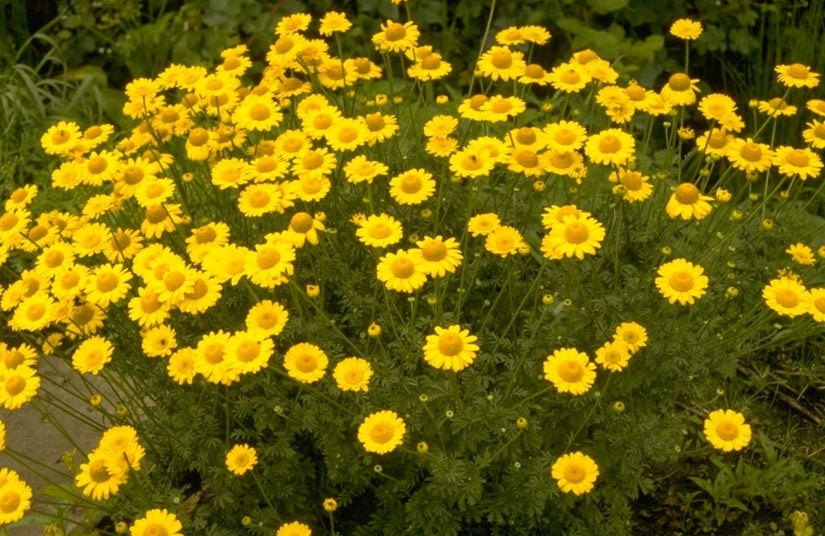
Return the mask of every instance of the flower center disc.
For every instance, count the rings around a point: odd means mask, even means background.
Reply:
[[[106,481],[110,479],[111,475],[106,468],[102,460],[95,460],[91,465],[89,471],[90,478],[95,482],[101,483]]]
[[[634,191],[639,190],[642,186],[643,182],[640,174],[633,172],[627,172],[621,176],[620,181],[625,188],[630,191]]]
[[[0,499],[0,509],[3,513],[8,514],[16,511],[20,504],[21,500],[20,495],[14,491],[7,491]]]
[[[385,443],[389,441],[393,437],[394,433],[393,427],[387,424],[381,423],[373,427],[370,431],[370,438],[377,443]]]
[[[313,219],[311,215],[305,212],[299,212],[294,215],[291,220],[290,224],[295,232],[303,234],[307,232],[312,229],[313,223]]]
[[[266,269],[271,268],[277,264],[280,260],[280,255],[277,250],[271,249],[267,249],[260,251],[257,255],[257,262],[258,266],[262,269]]]
[[[753,162],[757,162],[761,160],[762,155],[762,151],[760,147],[754,143],[750,142],[743,145],[740,150],[740,156],[746,160]]]
[[[798,63],[794,63],[787,68],[787,74],[793,78],[803,80],[808,78],[809,68],[803,65]]]
[[[786,161],[793,166],[800,168],[807,167],[809,163],[809,159],[807,155],[803,150],[799,149],[794,150],[789,152],[786,156]]]
[[[308,354],[303,354],[296,359],[295,364],[296,368],[300,371],[304,373],[308,373],[314,371],[317,367],[317,362],[315,356]]]
[[[384,32],[385,36],[388,41],[397,41],[403,39],[406,35],[406,30],[403,24],[397,23],[393,23],[388,26]]]
[[[571,383],[578,382],[582,377],[584,373],[584,368],[577,361],[568,360],[561,364],[557,369],[560,377],[565,381]]]
[[[380,239],[387,238],[391,234],[392,230],[389,226],[383,223],[377,223],[369,228],[369,234],[372,238],[376,238]]]
[[[798,295],[794,292],[790,290],[786,289],[781,289],[776,292],[776,301],[782,306],[790,309],[796,307],[799,303],[799,299]]]
[[[260,103],[251,107],[249,111],[249,117],[256,121],[263,121],[269,118],[271,114],[269,107],[264,104]]]
[[[425,260],[432,262],[442,261],[447,256],[447,248],[442,242],[431,242],[422,247],[422,254]]]
[[[681,204],[686,205],[692,205],[698,201],[700,196],[698,188],[694,185],[690,183],[682,183],[676,188],[675,193],[676,200]]]
[[[669,79],[668,84],[672,90],[677,91],[686,91],[690,89],[691,85],[691,80],[686,74],[682,73],[674,73]]]
[[[492,65],[498,69],[508,69],[512,64],[512,56],[509,51],[503,50],[499,50],[492,55],[491,60]]]
[[[693,279],[692,275],[686,272],[680,272],[670,277],[669,282],[670,286],[675,290],[679,292],[686,292],[690,291],[693,287]]]
[[[736,425],[730,422],[723,422],[718,424],[717,425],[716,430],[717,434],[722,440],[729,441],[733,440],[739,435],[738,428]]]
[[[577,483],[581,482],[584,478],[586,474],[584,468],[579,465],[575,464],[571,464],[565,467],[564,474],[564,478],[569,482],[573,483]]]
[[[411,260],[404,258],[396,259],[392,264],[391,270],[394,276],[402,279],[406,279],[412,276],[415,272],[415,266]]]
[[[523,167],[528,168],[535,168],[539,162],[538,157],[535,152],[527,150],[523,150],[518,152],[516,159],[517,163]]]
[[[451,357],[459,354],[463,348],[463,341],[459,334],[452,333],[446,333],[441,335],[438,342],[439,351],[446,356]]]
[[[589,232],[587,227],[584,223],[578,222],[573,222],[566,226],[564,235],[566,242],[573,244],[580,244],[585,242],[589,236]]]
[[[15,396],[21,393],[25,389],[26,385],[26,379],[18,375],[13,375],[6,379],[4,386],[7,393],[12,396]]]
[[[96,283],[97,289],[101,292],[109,292],[116,288],[119,281],[117,276],[113,274],[109,273],[105,273],[100,275],[97,279]]]
[[[604,136],[599,140],[598,147],[601,152],[606,153],[615,153],[621,149],[621,143],[619,139],[613,135],[609,134]]]
[[[537,138],[536,133],[531,128],[527,127],[522,127],[517,131],[516,136],[516,140],[519,144],[528,145],[535,143]]]
[[[409,174],[404,176],[400,184],[400,187],[403,192],[410,194],[417,193],[422,187],[422,182],[420,177],[416,175]]]

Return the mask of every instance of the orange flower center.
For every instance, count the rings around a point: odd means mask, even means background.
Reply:
[[[283,36],[276,41],[274,45],[275,51],[279,54],[285,54],[291,50],[294,45],[294,41],[288,36]]]
[[[37,242],[48,234],[48,228],[42,225],[36,225],[28,232],[28,238],[33,241]]]
[[[345,382],[351,385],[356,385],[360,384],[363,380],[364,375],[360,369],[355,368],[351,368],[345,372]]]
[[[535,143],[537,139],[536,133],[532,128],[528,127],[521,127],[517,132],[515,138],[518,143],[524,145],[529,145]]]
[[[542,79],[545,75],[545,71],[540,65],[536,64],[530,64],[526,66],[524,75],[528,78],[535,79]]]
[[[258,327],[267,330],[273,328],[277,323],[279,318],[277,314],[268,311],[260,314],[257,318],[256,322]]]
[[[201,146],[205,144],[209,141],[209,135],[208,131],[202,128],[198,127],[189,132],[189,142],[194,146]]]
[[[345,126],[339,130],[338,135],[338,140],[343,143],[349,143],[357,139],[359,133],[358,129],[350,126]]]
[[[313,126],[317,129],[322,130],[326,130],[332,125],[333,121],[333,117],[327,113],[322,112],[315,115],[313,119]]]
[[[88,161],[87,166],[88,171],[92,174],[98,174],[102,173],[107,169],[108,165],[107,160],[101,157],[93,157]]]
[[[814,133],[814,137],[820,139],[825,139],[825,123],[824,123],[817,125],[813,133]]]
[[[458,355],[462,350],[464,345],[463,340],[459,334],[449,332],[443,334],[439,337],[438,346],[440,353],[446,356],[451,357]]]
[[[370,237],[374,238],[381,239],[389,237],[392,232],[392,228],[386,224],[382,222],[378,222],[370,226],[368,233]]]
[[[304,143],[300,138],[295,137],[286,139],[283,143],[283,149],[287,152],[294,153],[299,151],[303,147]]]
[[[564,477],[568,482],[573,483],[578,483],[582,481],[585,477],[586,473],[584,469],[581,465],[571,463],[566,466],[564,470]]]
[[[386,123],[383,117],[380,113],[375,113],[371,114],[367,114],[365,117],[365,122],[368,128],[372,132],[377,132],[382,130],[386,125]]]
[[[498,50],[492,54],[491,59],[491,63],[495,68],[503,70],[510,68],[513,59],[512,55],[509,51],[505,50]]]
[[[575,244],[580,244],[585,242],[589,237],[589,231],[587,225],[581,222],[572,222],[566,226],[564,234],[565,239],[568,243]]]
[[[577,137],[575,132],[571,129],[567,128],[559,128],[555,133],[553,137],[556,142],[562,145],[570,145],[575,142]]]
[[[295,361],[295,366],[300,372],[307,373],[313,372],[317,367],[317,361],[315,356],[311,354],[305,353],[297,357]]]
[[[294,231],[302,234],[306,233],[312,229],[314,221],[311,215],[305,212],[301,212],[294,214],[290,221],[290,225]]]
[[[26,317],[31,321],[37,321],[41,319],[45,315],[46,311],[46,306],[40,303],[36,303],[29,306],[26,311]]]
[[[281,258],[280,254],[277,250],[270,248],[261,250],[257,253],[256,260],[258,267],[265,270],[273,267],[277,265]]]
[[[602,153],[615,153],[619,151],[622,146],[621,141],[618,137],[611,134],[603,135],[599,140],[598,147]]]
[[[364,75],[368,74],[371,70],[371,65],[369,60],[365,58],[358,58],[353,61],[355,71],[359,74]]]
[[[551,165],[556,168],[561,169],[566,169],[570,167],[574,162],[573,153],[551,152],[550,161]]]
[[[270,194],[265,191],[261,190],[256,190],[252,192],[249,198],[249,203],[251,207],[259,209],[266,207],[269,202],[271,198]]]
[[[386,40],[392,42],[401,40],[406,37],[406,29],[403,24],[394,22],[389,24],[385,30],[384,33]]]
[[[643,101],[646,94],[645,89],[637,84],[629,86],[625,89],[625,93],[631,100],[636,102]]]
[[[12,369],[23,364],[25,360],[25,356],[20,352],[15,350],[16,351],[9,351],[6,355],[3,361],[7,369]]]
[[[308,170],[313,170],[319,168],[324,162],[323,156],[317,152],[313,151],[308,153],[303,157],[302,162],[303,167]]]
[[[804,80],[808,78],[809,73],[809,69],[808,67],[798,63],[795,63],[787,67],[787,74],[791,77],[795,79]]]
[[[67,130],[63,129],[58,129],[51,134],[51,140],[53,144],[57,145],[61,145],[67,142],[71,139],[71,135]]]
[[[249,362],[255,359],[260,353],[260,346],[258,342],[246,340],[240,343],[237,348],[236,355],[237,359],[242,362]]]
[[[420,191],[423,185],[421,178],[416,174],[406,174],[402,179],[400,183],[400,187],[403,192],[408,194],[412,194],[416,193]]]
[[[370,437],[374,442],[379,443],[385,443],[391,440],[394,434],[394,428],[390,425],[385,423],[381,423],[372,427],[370,431]]]
[[[437,262],[446,258],[448,250],[444,243],[437,241],[433,241],[425,244],[422,248],[422,255],[424,259],[430,262]]]
[[[144,173],[142,169],[136,166],[129,166],[123,170],[123,179],[126,184],[133,185],[137,184],[144,178]]]
[[[825,313],[825,297],[821,297],[813,301],[813,304],[816,309],[821,313]]]
[[[497,100],[492,104],[491,109],[494,113],[500,114],[504,114],[509,112],[513,109],[513,105],[510,101],[506,99]]]
[[[759,162],[762,157],[762,151],[758,144],[751,142],[747,142],[741,147],[739,152],[741,157],[751,162]]]
[[[791,309],[795,307],[799,304],[799,297],[796,292],[788,289],[781,289],[777,291],[775,296],[777,303],[786,308]]]
[[[143,532],[143,536],[168,536],[168,532],[164,526],[160,524],[155,523],[146,527]]]
[[[163,184],[159,183],[153,183],[146,188],[146,194],[149,199],[154,198],[162,196],[166,189]]]
[[[403,279],[410,278],[415,272],[415,266],[413,262],[406,258],[398,258],[393,261],[391,267],[391,272],[396,278]]]
[[[795,149],[787,153],[785,160],[794,167],[803,168],[809,166],[809,158],[807,154],[804,150],[800,149]]]
[[[687,272],[680,272],[669,277],[669,285],[675,290],[679,292],[688,292],[693,288],[694,284],[693,276]]]
[[[577,60],[579,64],[584,65],[600,58],[598,56],[594,51],[590,49],[585,49],[587,50],[581,51],[578,55]]]
[[[517,163],[523,167],[528,168],[533,168],[537,166],[539,162],[538,157],[535,152],[527,150],[522,150],[517,153],[516,158]]]
[[[192,300],[195,301],[205,296],[208,292],[208,287],[206,283],[201,279],[197,279],[194,284],[191,292],[185,293],[184,297],[188,300]]]
[[[722,440],[727,441],[731,441],[737,438],[739,434],[738,427],[733,423],[729,421],[724,421],[717,424],[716,429],[716,433]]]
[[[469,103],[470,107],[474,110],[479,110],[481,107],[488,99],[486,95],[478,94],[480,95],[475,95],[471,98]]]
[[[691,86],[691,79],[686,74],[682,73],[674,73],[669,79],[668,84],[671,89],[678,92],[690,90]]]
[[[64,259],[64,254],[61,252],[56,250],[52,250],[47,252],[44,258],[45,264],[50,268],[54,268],[61,265]]]
[[[426,70],[435,70],[439,68],[441,64],[441,60],[437,55],[433,54],[422,59],[421,62],[421,67]]]
[[[175,270],[167,273],[163,278],[164,286],[168,291],[173,292],[182,286],[186,281],[186,277],[182,272]]]
[[[271,156],[263,156],[256,161],[255,165],[257,172],[265,173],[276,170],[278,167],[278,160]]]
[[[636,191],[642,188],[643,182],[641,174],[634,172],[626,172],[620,176],[620,180],[621,184],[629,191]]]
[[[17,395],[23,392],[26,386],[26,380],[22,376],[16,375],[12,375],[5,380],[4,386],[7,393],[12,397]]]
[[[198,228],[195,232],[195,240],[197,244],[203,244],[210,243],[217,238],[217,233],[212,227],[204,225]]]
[[[119,282],[119,279],[117,275],[112,273],[105,273],[98,276],[96,282],[96,286],[99,291],[103,293],[110,292],[116,288]]]
[[[241,62],[239,58],[235,56],[228,56],[224,61],[222,65],[223,69],[230,71],[238,68],[241,66]]]
[[[219,342],[214,342],[209,344],[208,344],[204,351],[204,358],[207,363],[214,365],[219,363],[223,360],[224,352],[224,345]]]
[[[573,85],[580,83],[581,78],[580,74],[576,71],[572,69],[568,69],[561,73],[560,78],[561,81],[566,84]]]
[[[565,382],[574,383],[579,381],[583,376],[585,371],[583,366],[576,361],[570,360],[566,360],[558,366],[557,370],[559,375]]]
[[[262,103],[259,103],[252,106],[249,110],[248,114],[251,119],[255,121],[264,121],[269,118],[271,114],[270,109],[268,106]]]
[[[15,227],[19,220],[19,218],[16,214],[12,213],[5,213],[0,219],[0,230],[4,231],[8,231]]]
[[[690,183],[682,183],[676,188],[675,193],[676,200],[683,205],[692,205],[699,201],[700,197],[700,193],[697,187]]]

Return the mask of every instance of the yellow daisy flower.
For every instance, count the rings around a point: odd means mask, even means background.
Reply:
[[[359,227],[356,231],[356,235],[361,242],[370,247],[385,247],[395,244],[401,240],[403,236],[403,228],[401,223],[397,220],[385,214],[367,216],[359,225]]]
[[[581,260],[587,255],[594,255],[604,239],[606,232],[604,226],[596,220],[588,216],[566,215],[561,222],[554,223],[549,234],[544,237],[541,248],[545,257],[553,259],[561,257],[575,257]]]
[[[551,475],[557,482],[560,489],[566,493],[573,493],[577,496],[591,491],[599,474],[598,466],[592,458],[580,452],[574,452],[562,456],[555,461],[551,469]]]
[[[297,343],[289,348],[284,355],[284,366],[289,376],[298,381],[304,383],[313,383],[318,381],[324,376],[329,360],[325,352],[319,347],[309,343]]]
[[[160,534],[167,536],[183,536],[182,529],[182,525],[175,515],[164,509],[153,509],[146,512],[145,516],[136,520],[130,529],[130,536],[153,536]]]
[[[476,343],[477,337],[470,334],[469,330],[463,329],[457,325],[452,325],[446,328],[435,326],[435,334],[428,335],[423,349],[425,362],[438,369],[450,370],[457,372],[469,366],[476,358],[479,347]]]
[[[777,79],[782,85],[792,88],[814,88],[818,86],[819,82],[819,74],[812,71],[810,67],[804,65],[799,63],[795,63],[788,65],[777,65],[774,72],[778,73]]]
[[[736,411],[719,409],[711,412],[704,422],[704,435],[714,448],[727,452],[740,450],[746,447],[751,439],[752,435],[751,426],[745,423],[744,416]]]
[[[369,362],[361,358],[355,357],[347,357],[339,362],[335,367],[333,371],[333,376],[339,388],[343,391],[357,391],[368,392],[369,388],[369,381],[373,374],[372,368]]]
[[[670,218],[680,218],[684,220],[688,220],[693,219],[700,220],[709,214],[712,208],[709,202],[714,198],[708,196],[702,195],[698,188],[691,183],[681,183],[675,190],[669,199],[665,209]]]
[[[401,205],[418,205],[424,202],[434,194],[436,184],[431,173],[423,169],[411,169],[400,174],[392,178],[389,183],[390,189],[390,194],[397,203]]]
[[[227,469],[235,475],[241,475],[253,469],[258,461],[257,453],[255,449],[247,444],[239,444],[233,446],[226,455],[225,462]]]
[[[789,146],[780,146],[775,149],[773,160],[773,165],[777,167],[780,174],[790,177],[798,177],[803,180],[810,178],[818,178],[821,172],[823,165],[821,158],[809,148],[796,148]]]
[[[678,38],[685,40],[696,40],[701,34],[703,30],[701,23],[687,18],[683,18],[675,21],[671,26],[669,30],[670,34]]]
[[[421,253],[418,249],[408,250],[399,250],[394,253],[388,253],[380,258],[377,268],[377,278],[384,283],[387,289],[406,293],[411,293],[420,288],[426,283],[427,277],[421,266]]]
[[[708,277],[703,275],[704,271],[701,266],[692,264],[684,259],[679,258],[660,266],[657,273],[659,277],[656,278],[655,283],[661,295],[672,304],[678,301],[681,305],[693,304],[695,300],[705,295],[708,284]]]
[[[610,128],[591,135],[587,140],[585,147],[585,153],[591,161],[598,164],[611,165],[616,165],[620,166],[635,158],[635,139],[629,134],[617,128]]]
[[[544,377],[553,384],[560,393],[568,392],[574,395],[582,395],[591,389],[596,377],[596,365],[590,361],[587,355],[573,348],[560,348],[547,357],[543,365]]]
[[[357,437],[364,447],[366,451],[379,454],[385,454],[394,450],[402,444],[406,429],[406,424],[394,411],[386,410],[369,414],[359,426]]]
[[[781,315],[793,318],[805,313],[809,310],[810,302],[810,295],[804,285],[794,278],[787,276],[783,276],[772,280],[763,288],[762,296],[766,304],[773,310]]]

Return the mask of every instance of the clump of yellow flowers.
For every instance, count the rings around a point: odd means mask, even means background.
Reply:
[[[338,38],[352,27],[345,13],[331,11],[318,21],[305,12],[282,17],[265,58],[252,58],[245,44],[225,50],[214,66],[170,65],[155,77],[132,80],[122,112],[135,121],[131,130],[61,121],[42,134],[42,148],[56,159],[47,188],[59,205],[39,203],[44,188],[24,186],[6,198],[0,222],[0,258],[13,273],[0,298],[8,327],[26,342],[0,347],[0,404],[11,411],[27,404],[56,405],[38,396],[54,386],[48,362],[64,359],[84,379],[103,380],[110,387],[94,407],[107,427],[100,444],[79,467],[70,496],[128,525],[132,535],[204,533],[205,526],[305,535],[364,524],[371,533],[391,533],[401,526],[419,534],[458,534],[461,526],[508,526],[510,533],[575,526],[582,494],[628,507],[585,513],[593,527],[628,526],[622,519],[654,466],[675,462],[673,446],[690,437],[700,456],[752,448],[746,396],[728,401],[738,410],[718,410],[712,394],[719,381],[734,381],[737,360],[760,346],[782,321],[800,340],[820,330],[825,318],[825,278],[814,250],[825,245],[820,237],[801,235],[773,250],[753,245],[778,234],[799,205],[789,201],[820,195],[825,108],[815,98],[805,101],[810,120],[797,145],[783,145],[765,135],[784,113],[767,112],[748,125],[729,95],[702,92],[691,72],[671,72],[661,87],[644,88],[591,50],[582,50],[555,66],[532,61],[552,35],[542,26],[509,26],[479,53],[468,94],[445,96],[453,69],[447,52],[435,49],[413,20],[385,20],[372,38],[375,57],[345,57]],[[3,468],[0,523],[16,522],[30,506],[30,489]],[[819,74],[796,62],[775,68],[788,97],[818,86]],[[686,47],[703,32],[700,22],[682,18],[670,30]],[[759,225],[770,217],[780,228]]]

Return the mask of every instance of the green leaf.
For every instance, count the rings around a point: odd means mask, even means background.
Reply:
[[[626,7],[629,5],[629,0],[590,0],[590,5],[593,11],[599,14],[605,14],[617,11]]]

